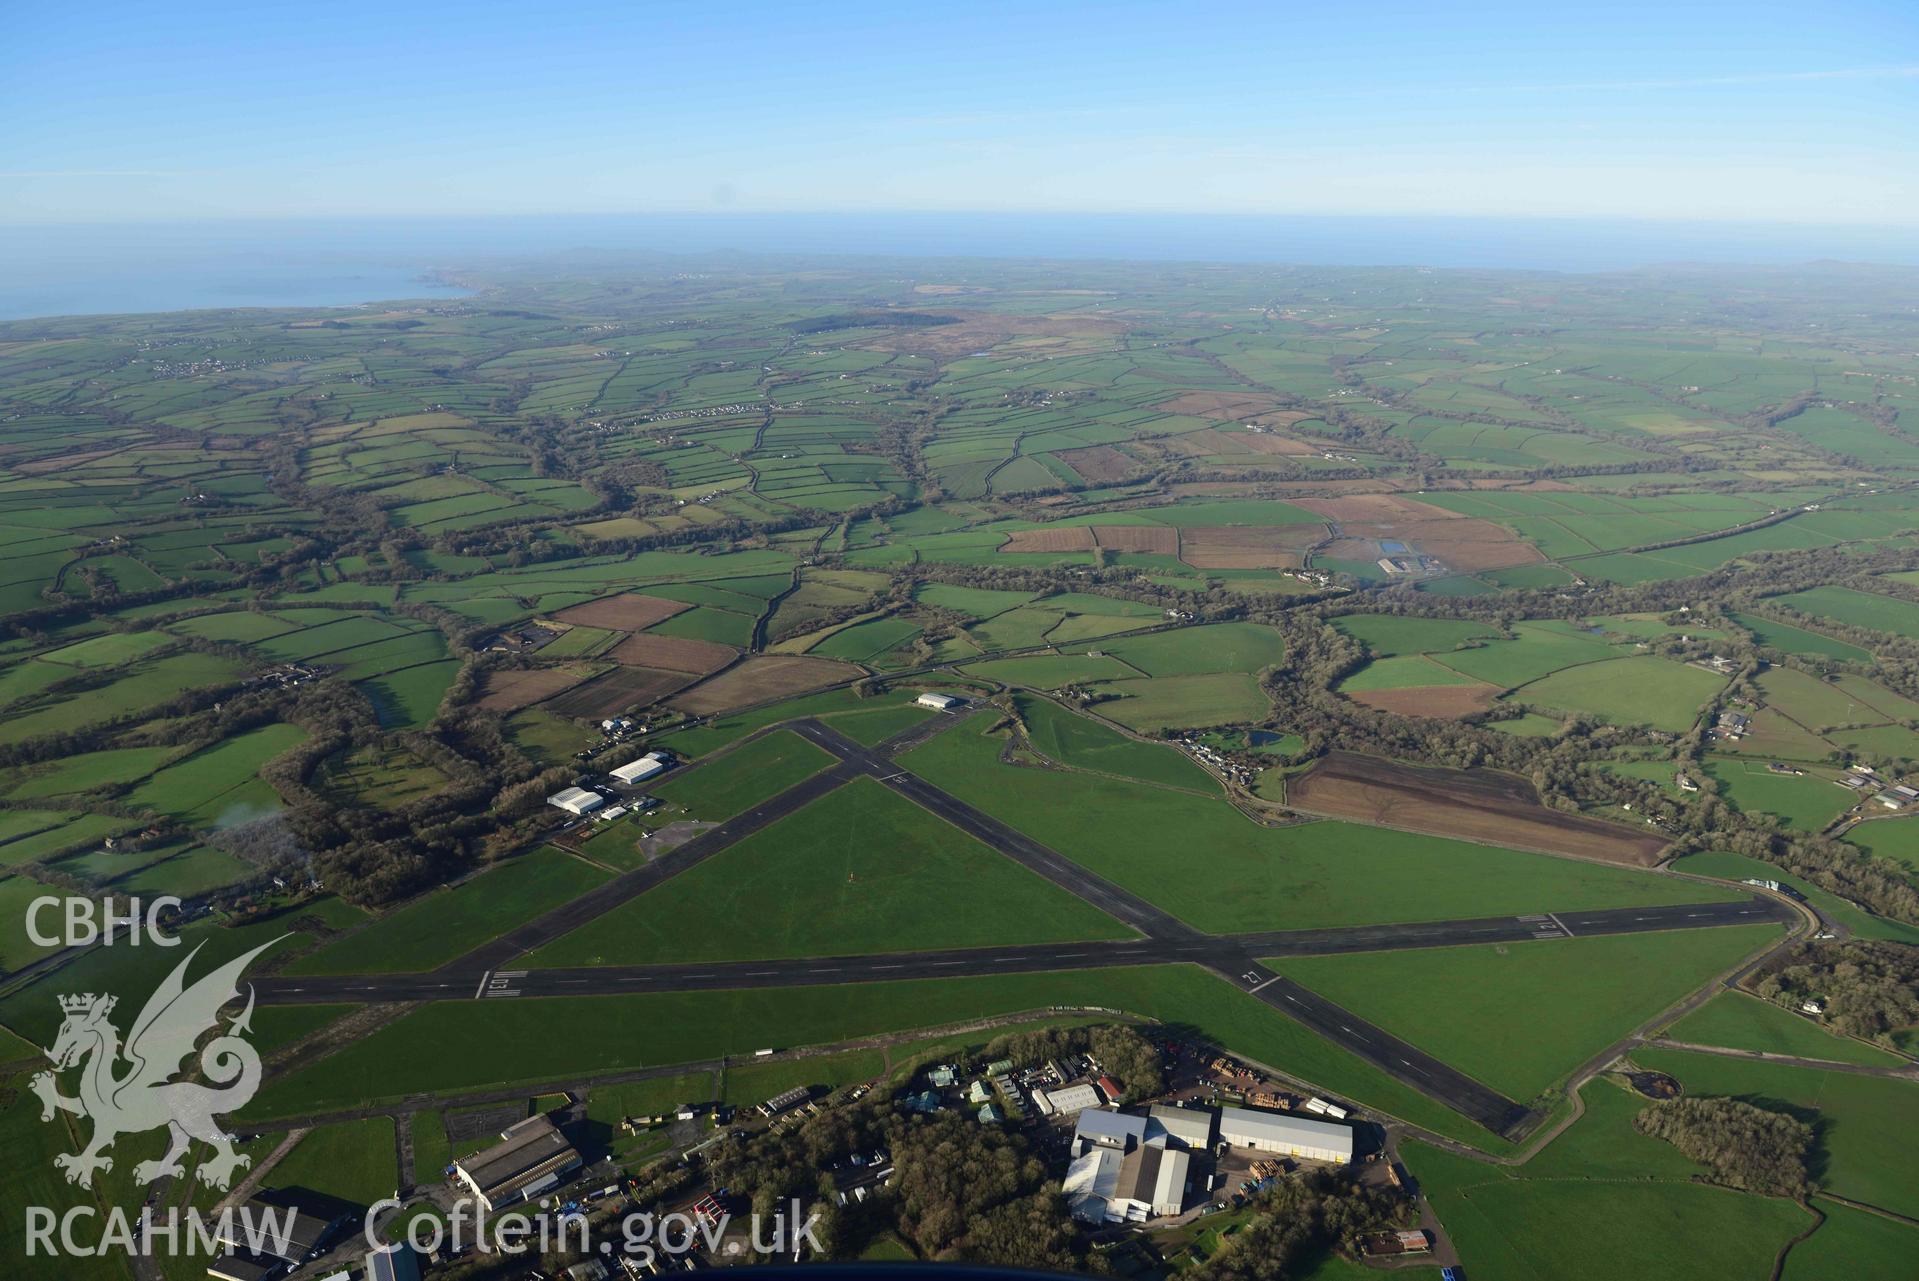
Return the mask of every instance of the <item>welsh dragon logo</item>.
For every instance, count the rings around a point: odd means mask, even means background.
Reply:
[[[123,1042],[110,1019],[117,998],[91,994],[62,996],[60,1002],[65,1017],[53,1047],[45,1052],[55,1067],[35,1075],[30,1085],[43,1104],[42,1121],[52,1121],[59,1110],[93,1121],[92,1137],[82,1150],[54,1158],[70,1183],[88,1187],[95,1173],[112,1170],[112,1158],[105,1154],[117,1137],[167,1127],[170,1145],[162,1158],[137,1164],[133,1175],[140,1185],[183,1172],[181,1160],[196,1139],[215,1150],[198,1164],[198,1177],[213,1189],[226,1190],[236,1172],[252,1162],[233,1148],[233,1138],[213,1118],[242,1108],[259,1089],[263,1070],[258,1053],[242,1036],[249,1031],[254,997],[249,985],[245,1008],[198,1051],[199,1074],[209,1083],[172,1080],[205,1033],[218,1027],[221,1008],[237,998],[240,974],[274,940],[224,965],[186,987],[185,974],[201,947],[196,947],[152,993]],[[58,1075],[82,1064],[76,1098],[59,1094]]]

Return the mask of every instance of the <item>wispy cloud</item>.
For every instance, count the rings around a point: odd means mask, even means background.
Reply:
[[[1551,82],[1477,86],[1481,91],[1528,92],[1576,91],[1583,92],[1705,88],[1832,81],[1850,81],[1919,78],[1919,65],[1890,66],[1782,72],[1765,72],[1665,79]]]

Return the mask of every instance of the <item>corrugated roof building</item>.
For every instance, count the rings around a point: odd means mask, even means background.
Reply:
[[[536,1196],[557,1185],[560,1176],[581,1167],[581,1157],[547,1117],[538,1115],[522,1121],[502,1132],[502,1142],[455,1163],[455,1172],[489,1210]]]
[[[1234,1146],[1344,1164],[1353,1160],[1354,1132],[1350,1126],[1303,1118],[1289,1114],[1257,1111],[1235,1107],[1224,1107],[1220,1111],[1219,1132],[1222,1140]]]

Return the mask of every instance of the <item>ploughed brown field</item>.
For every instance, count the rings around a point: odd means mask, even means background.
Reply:
[[[1164,444],[1176,452],[1190,456],[1273,455],[1310,455],[1320,453],[1320,448],[1298,439],[1267,433],[1236,432],[1207,428],[1166,439]]]
[[[686,673],[656,670],[642,667],[616,667],[611,671],[575,687],[547,701],[544,706],[555,714],[575,718],[598,720],[613,716],[658,700],[691,683],[696,677]]]
[[[1667,838],[1596,819],[1563,813],[1542,806],[1531,783],[1517,776],[1490,770],[1457,770],[1412,765],[1349,752],[1332,752],[1309,772],[1288,784],[1288,801],[1304,811],[1476,842],[1579,856],[1644,867],[1656,865]]]
[[[1091,551],[1096,547],[1128,552],[1140,552],[1177,555],[1180,543],[1180,531],[1164,526],[1059,526],[1013,532],[998,550],[1007,553],[1039,552],[1044,553]]]
[[[1488,684],[1410,687],[1348,692],[1346,696],[1363,704],[1400,715],[1428,718],[1454,719],[1489,708],[1501,692],[1501,688]]]
[[[1139,465],[1135,460],[1111,446],[1099,445],[1058,451],[1056,456],[1089,483],[1098,484],[1122,479]]]
[[[1298,498],[1290,501],[1335,523],[1341,540],[1328,549],[1329,556],[1368,559],[1371,551],[1361,545],[1361,540],[1392,540],[1410,543],[1424,554],[1438,558],[1451,568],[1466,571],[1498,568],[1543,561],[1544,555],[1507,529],[1491,521],[1462,516],[1400,494],[1357,494],[1326,498]]]
[[[1256,393],[1211,391],[1189,391],[1155,406],[1160,412],[1193,417],[1205,417],[1231,421],[1238,421],[1259,416],[1274,410],[1278,402],[1270,396]]]
[[[859,675],[861,669],[836,661],[795,656],[769,655],[751,657],[673,700],[673,706],[691,715],[712,715],[829,686]]]
[[[545,700],[582,681],[592,674],[593,668],[569,667],[557,667],[523,670],[496,670],[485,674],[481,693],[475,705],[488,710],[511,712]]]
[[[559,622],[624,631],[641,631],[690,608],[687,604],[637,593],[626,593],[574,606],[552,615]]]
[[[692,638],[637,633],[624,639],[605,656],[623,664],[705,675],[723,668],[736,657],[738,651],[724,644]]]
[[[1091,528],[1084,526],[1065,526],[1015,531],[998,550],[1007,553],[1054,553],[1092,550],[1095,545]]]
[[[1150,553],[1177,556],[1180,542],[1180,532],[1174,528],[1162,526],[1094,526],[1093,530],[1098,547],[1125,552]]]
[[[1190,528],[1181,531],[1179,555],[1185,563],[1203,569],[1297,568],[1303,563],[1304,553],[1326,537],[1325,527],[1317,524],[1302,523],[1282,526],[1233,526]]]

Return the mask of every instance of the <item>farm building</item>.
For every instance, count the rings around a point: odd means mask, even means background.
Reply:
[[[1234,1146],[1344,1164],[1352,1160],[1354,1151],[1353,1130],[1348,1126],[1277,1113],[1260,1112],[1236,1107],[1225,1107],[1220,1110],[1220,1139]]]
[[[583,1162],[572,1146],[545,1115],[524,1119],[501,1133],[502,1142],[456,1162],[455,1172],[488,1211],[525,1199],[530,1201],[559,1184],[560,1176],[579,1168]]]
[[[664,771],[666,767],[663,761],[654,753],[649,753],[636,760],[611,771],[611,777],[617,782],[623,785],[631,786],[656,776]]]
[[[941,711],[945,711],[961,705],[962,700],[956,697],[929,692],[920,694],[915,701],[917,705]]]
[[[1098,1108],[1104,1101],[1094,1086],[1087,1084],[1079,1084],[1048,1091],[1036,1091],[1036,1097],[1044,1095],[1047,1114],[1057,1113],[1067,1115],[1091,1108]]]
[[[588,814],[604,804],[604,798],[595,793],[576,786],[572,786],[548,797],[547,803],[577,816]]]

